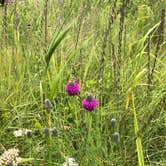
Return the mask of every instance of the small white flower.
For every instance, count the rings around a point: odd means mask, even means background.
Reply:
[[[15,137],[21,137],[23,135],[23,131],[20,129],[13,132],[13,133]]]
[[[0,166],[5,166],[13,164],[11,165],[15,166],[19,166],[17,165],[22,162],[22,160],[19,156],[19,150],[14,148],[13,149],[9,149],[4,152],[0,157]]]
[[[78,166],[78,164],[75,160],[75,159],[70,157],[66,157],[66,161],[64,162],[62,166]]]

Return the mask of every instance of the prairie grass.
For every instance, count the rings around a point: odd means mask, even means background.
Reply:
[[[135,165],[144,166],[166,165],[166,67],[165,14],[165,0],[154,1],[150,0],[142,1],[116,0],[112,1],[106,0],[62,0],[15,0],[15,2],[7,3],[0,9],[0,120],[0,156],[6,150],[14,148],[19,149],[19,155],[22,159],[21,165],[45,166],[60,165],[71,158],[81,166],[131,166]],[[92,112],[84,110],[81,102],[90,91],[98,100],[99,104],[98,108]],[[77,79],[81,88],[80,96],[69,97],[65,91],[65,86],[73,77]],[[52,104],[50,113],[46,112],[43,102],[47,98]],[[57,130],[57,136],[53,137],[51,133],[46,135],[46,129],[52,130],[55,126]],[[20,137],[15,137],[13,132],[19,129],[23,130],[24,135]],[[26,129],[32,130],[32,137],[28,137],[25,133]],[[113,139],[113,133],[118,133],[120,137],[118,141]],[[115,128],[110,125],[111,119],[116,119]]]

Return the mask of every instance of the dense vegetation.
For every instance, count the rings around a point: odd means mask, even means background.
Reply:
[[[166,66],[166,43],[164,34],[165,30],[165,0],[141,0],[69,0],[17,0],[6,3],[0,7],[0,109],[0,155],[3,155],[4,151],[13,148],[19,149],[19,154],[22,159],[21,165],[51,165],[63,165],[67,156],[72,157],[81,166],[120,166],[147,165],[152,166],[159,165],[166,166]],[[82,101],[90,92],[98,101],[98,108],[91,112],[83,108]],[[69,96],[65,89],[66,84],[73,79],[78,81],[80,88],[80,95]],[[27,133],[19,136],[13,132],[20,130]],[[54,130],[52,134],[48,132]]]

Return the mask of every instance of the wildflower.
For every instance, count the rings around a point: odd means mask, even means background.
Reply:
[[[60,0],[60,4],[63,5],[63,0]]]
[[[119,142],[120,140],[120,136],[118,132],[116,132],[114,133],[112,138],[114,142]]]
[[[51,135],[50,134],[50,130],[47,128],[44,129],[44,134],[47,136]]]
[[[52,105],[49,99],[45,99],[44,102],[45,108],[47,112],[51,112],[50,111],[52,107]]]
[[[19,137],[23,136],[23,131],[20,129],[13,132],[13,133],[15,137]]]
[[[74,158],[68,157],[67,157],[65,162],[64,162],[62,166],[78,166],[78,164],[75,160]]]
[[[93,97],[90,95],[88,95],[82,102],[84,108],[89,111],[91,112],[97,108],[98,104],[98,103],[97,99]]]
[[[53,137],[57,137],[58,135],[58,133],[56,128],[55,126],[52,130],[52,135]]]
[[[57,17],[58,22],[59,21],[61,20],[61,16],[59,14]]]
[[[18,164],[22,162],[22,160],[19,156],[19,150],[17,149],[10,149],[6,151],[0,156],[0,166],[9,165],[17,166]]]
[[[29,138],[33,137],[32,136],[32,130],[28,129],[25,130],[25,135]]]
[[[77,80],[71,80],[73,81],[69,81],[66,86],[66,92],[67,92],[69,96],[75,96],[79,94],[80,92],[80,85],[79,85]]]
[[[116,119],[112,118],[114,119],[111,119],[110,125],[113,129],[114,128],[116,123]]]

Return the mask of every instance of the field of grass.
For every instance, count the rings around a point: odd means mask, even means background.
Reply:
[[[0,7],[0,132],[0,166],[17,166],[14,160],[18,159],[17,152],[12,156],[9,152],[10,149],[19,149],[20,166],[64,166],[69,158],[73,158],[75,163],[68,162],[66,166],[145,166],[166,166],[166,42],[165,37],[166,27],[165,23],[166,19],[165,0],[85,0],[15,0]],[[82,101],[90,94],[98,100],[98,107],[91,112],[85,109]],[[66,86],[70,80],[77,80],[80,87],[80,95],[69,96],[66,90]]]

